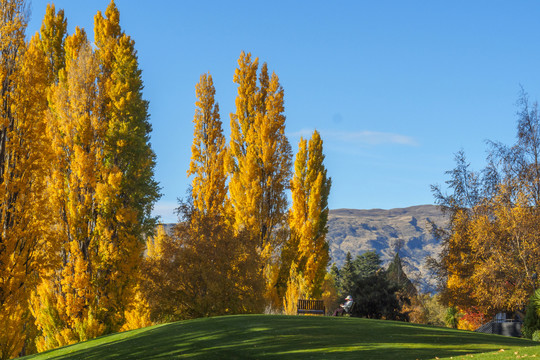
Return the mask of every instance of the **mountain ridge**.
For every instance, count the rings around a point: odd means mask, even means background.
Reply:
[[[339,267],[343,265],[347,252],[350,252],[353,258],[367,251],[374,250],[379,254],[384,265],[388,264],[398,251],[404,263],[407,275],[425,291],[433,291],[435,284],[435,279],[431,278],[430,272],[426,264],[426,258],[439,256],[441,249],[441,242],[430,231],[430,221],[440,226],[444,226],[447,221],[437,205],[417,205],[411,207],[388,209],[337,209],[329,211],[327,240],[329,244],[331,263],[335,263]]]
[[[343,265],[347,252],[350,252],[353,258],[367,251],[376,251],[380,256],[384,266],[390,262],[398,251],[404,265],[404,269],[410,279],[417,283],[422,291],[433,291],[435,287],[435,280],[431,275],[426,263],[428,257],[438,257],[441,250],[441,242],[430,232],[429,220],[440,226],[444,226],[447,222],[439,207],[435,205],[416,205],[410,207],[387,209],[349,209],[345,208],[329,210],[328,219],[328,229],[327,240],[329,245],[330,259],[330,265],[334,263],[339,267]],[[174,224],[164,224],[167,232],[171,233]]]

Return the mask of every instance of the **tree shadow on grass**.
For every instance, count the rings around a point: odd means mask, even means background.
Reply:
[[[133,333],[125,333],[124,338],[118,340],[117,335],[95,339],[100,345],[89,348],[77,344],[65,349],[70,354],[56,355],[53,359],[80,359],[97,360],[120,359],[315,359],[321,358],[328,359],[430,359],[436,357],[448,357],[468,354],[497,351],[502,348],[513,346],[532,346],[537,344],[526,340],[456,331],[443,328],[423,326],[412,326],[406,323],[349,318],[270,316],[232,316],[173,323]]]

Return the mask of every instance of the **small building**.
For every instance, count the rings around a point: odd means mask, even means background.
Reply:
[[[505,336],[516,337],[521,337],[521,327],[523,323],[522,314],[515,312],[516,313],[508,312],[501,312],[496,314],[492,320],[476,329],[475,332],[485,333],[490,334],[496,334]]]

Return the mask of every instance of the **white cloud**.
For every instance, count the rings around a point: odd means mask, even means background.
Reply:
[[[418,142],[412,137],[404,135],[392,133],[371,131],[333,131],[319,130],[324,141],[336,141],[359,145],[371,145],[369,146],[391,144],[409,146],[419,146]],[[289,134],[294,137],[299,137],[310,138],[313,130],[307,129],[303,129],[297,132]]]

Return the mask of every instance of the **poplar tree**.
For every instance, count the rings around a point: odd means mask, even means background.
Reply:
[[[294,258],[291,260],[297,264],[299,272],[308,286],[310,297],[320,297],[321,289],[329,259],[329,250],[326,235],[328,231],[327,221],[328,217],[328,200],[331,184],[331,179],[327,177],[327,171],[324,165],[323,143],[319,133],[314,131],[309,142],[301,138],[295,162],[295,173],[291,181],[292,205],[289,215],[289,225],[291,232],[291,237],[288,251],[292,251]]]
[[[285,134],[284,91],[275,72],[270,77],[265,63],[257,77],[258,59],[252,60],[251,54],[242,52],[238,61],[239,66],[235,71],[234,82],[238,84],[238,94],[236,98],[236,112],[231,115],[230,167],[231,177],[229,188],[230,199],[234,213],[236,230],[244,229],[251,235],[253,246],[261,255],[262,260],[261,267],[264,271],[267,285],[267,299],[280,303],[278,299],[271,293],[275,291],[279,251],[284,240],[277,230],[286,228],[286,219],[287,201],[285,190],[289,187],[291,160],[291,149]]]
[[[240,313],[262,312],[262,302],[263,284],[258,260],[258,255],[250,242],[246,241],[246,231],[234,232],[230,211],[227,199],[226,145],[222,131],[218,105],[215,101],[215,88],[210,74],[202,74],[196,88],[197,101],[194,119],[194,133],[190,166],[187,172],[188,176],[193,176],[190,195],[187,201],[182,201],[178,210],[181,220],[176,226],[171,237],[161,234],[152,242],[148,243],[148,257],[145,261],[144,280],[144,287],[152,290],[147,292],[153,318],[157,321],[164,318],[181,319]],[[166,253],[160,250],[166,248]]]
[[[138,267],[143,254],[145,237],[154,232],[156,220],[151,214],[152,206],[160,196],[158,183],[154,180],[155,154],[150,146],[151,125],[149,121],[148,102],[142,96],[143,84],[137,58],[134,41],[122,31],[119,24],[120,14],[115,4],[112,0],[105,12],[105,16],[99,11],[95,17],[94,27],[97,59],[99,64],[98,87],[99,101],[98,114],[100,120],[106,128],[103,140],[102,172],[98,175],[102,183],[96,192],[98,218],[97,229],[100,239],[100,272],[99,287],[102,301],[109,310],[107,322],[112,330],[118,329],[124,321],[123,314],[127,308],[136,286]]]
[[[107,327],[99,318],[108,310],[102,307],[96,286],[96,280],[99,274],[99,239],[96,229],[96,191],[99,185],[99,175],[102,167],[103,141],[105,130],[104,124],[97,117],[98,101],[96,83],[98,72],[98,64],[84,31],[78,28],[74,34],[66,38],[66,67],[59,72],[59,81],[52,89],[48,122],[54,156],[49,194],[56,210],[55,237],[59,244],[57,255],[57,268],[43,280],[32,299],[33,310],[37,325],[41,332],[37,345],[39,351],[93,338],[104,333]]]
[[[61,8],[57,13],[54,4],[47,4],[46,11],[39,34],[40,38],[40,45],[48,60],[49,78],[49,83],[57,83],[60,69],[65,68],[65,56],[64,43],[66,35],[67,21],[64,16],[64,12]]]
[[[226,204],[227,185],[226,160],[227,155],[225,138],[222,131],[222,124],[219,113],[219,106],[215,101],[215,91],[211,74],[202,74],[196,88],[197,99],[194,120],[194,137],[191,149],[192,155],[187,176],[194,176],[192,180],[192,196],[195,209],[199,216],[216,217],[223,217]]]
[[[48,254],[46,250],[48,227],[50,223],[47,218],[48,203],[43,190],[45,184],[45,170],[48,159],[48,149],[45,139],[45,129],[44,114],[47,106],[46,97],[46,79],[47,73],[44,56],[37,45],[35,36],[27,46],[23,40],[27,22],[25,1],[19,0],[4,0],[0,4],[0,266],[0,359],[7,359],[18,355],[28,342],[26,336],[31,321],[28,311],[28,301],[30,291],[43,271],[43,265],[48,262]]]

